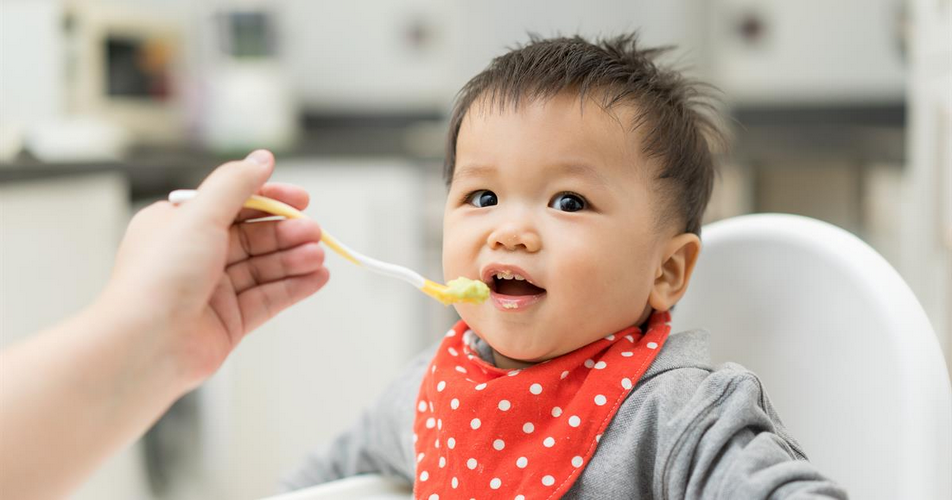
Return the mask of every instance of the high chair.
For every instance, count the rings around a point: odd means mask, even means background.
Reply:
[[[898,273],[875,250],[847,231],[810,218],[779,214],[758,214],[732,218],[705,226],[702,231],[703,249],[687,293],[673,311],[673,331],[702,327],[710,331],[713,362],[736,361],[757,374],[785,424],[819,470],[845,487],[854,499],[952,499],[952,396],[946,366],[933,329],[917,299]]]
[[[853,499],[952,499],[952,396],[945,364],[934,332],[921,306],[897,272],[876,252],[852,234],[824,222],[794,215],[759,214],[730,218],[702,228],[703,249],[687,293],[673,311],[673,332],[702,327],[711,332],[712,362],[736,361],[759,375],[782,420],[819,470],[845,487]],[[359,476],[272,498],[276,500],[306,500],[360,498],[391,499],[410,497],[409,490],[378,476]]]

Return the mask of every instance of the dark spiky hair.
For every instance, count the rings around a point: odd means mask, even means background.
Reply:
[[[640,49],[635,33],[590,42],[579,36],[544,39],[530,34],[530,41],[493,60],[488,67],[469,81],[458,94],[451,118],[444,172],[446,183],[451,183],[455,167],[457,142],[463,118],[476,100],[486,98],[491,106],[518,106],[522,100],[548,99],[564,91],[576,92],[583,103],[590,96],[607,112],[619,104],[632,106],[636,113],[630,130],[643,128],[644,143],[640,146],[648,158],[658,162],[655,178],[658,187],[668,200],[658,211],[658,222],[678,225],[682,231],[700,234],[701,221],[712,192],[715,170],[712,148],[716,141],[724,141],[714,121],[716,113],[711,87],[684,78],[679,72],[659,66],[656,60],[672,47]]]

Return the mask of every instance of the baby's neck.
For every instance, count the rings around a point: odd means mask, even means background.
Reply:
[[[509,358],[499,353],[494,349],[492,349],[493,362],[496,367],[502,369],[520,369],[529,367],[538,364],[535,362],[528,362]]]

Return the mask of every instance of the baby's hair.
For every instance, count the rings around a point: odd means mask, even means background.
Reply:
[[[451,117],[444,171],[446,183],[451,184],[455,166],[456,146],[463,118],[477,99],[485,98],[490,105],[518,107],[523,100],[548,99],[564,91],[576,92],[584,104],[586,96],[598,98],[597,103],[608,112],[618,104],[630,104],[637,111],[630,130],[645,127],[643,150],[647,157],[660,163],[656,178],[668,202],[657,214],[660,224],[677,224],[686,232],[700,234],[701,221],[713,188],[715,169],[712,146],[724,140],[715,122],[716,108],[712,93],[713,87],[684,78],[679,71],[660,67],[655,60],[673,47],[639,48],[635,33],[588,42],[580,36],[545,39],[530,34],[530,41],[493,60],[488,67],[471,79],[458,93]]]

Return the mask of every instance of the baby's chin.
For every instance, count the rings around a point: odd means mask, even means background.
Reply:
[[[561,355],[571,350],[563,350],[551,345],[521,345],[509,342],[494,342],[493,339],[484,339],[494,351],[497,364],[500,368],[517,367],[521,367],[538,364]],[[503,365],[514,365],[512,366],[501,366]]]

